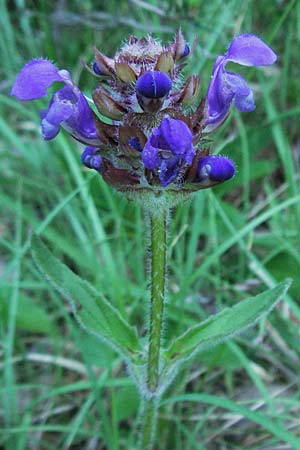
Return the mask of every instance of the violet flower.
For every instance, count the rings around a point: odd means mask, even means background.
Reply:
[[[50,140],[56,137],[62,127],[68,131],[73,137],[84,143],[92,145],[99,145],[100,141],[98,137],[92,110],[90,108],[84,96],[81,92],[78,87],[73,84],[69,72],[65,70],[59,70],[56,66],[46,59],[34,59],[25,65],[18,75],[11,91],[12,95],[23,101],[38,99],[47,95],[47,89],[55,82],[62,82],[66,85],[53,94],[48,108],[40,112],[42,133],[45,140]]]
[[[241,75],[226,71],[226,63],[231,62],[246,66],[258,66],[271,65],[276,61],[277,57],[270,47],[259,38],[250,34],[241,34],[233,40],[224,56],[219,56],[216,61],[213,69],[212,76],[208,89],[206,98],[205,117],[205,131],[211,131],[217,127],[224,121],[228,114],[232,103],[242,112],[249,112],[255,109],[255,105],[253,96],[253,92]]]
[[[159,127],[153,130],[142,151],[142,160],[146,168],[151,169],[156,169],[163,188],[171,183],[178,175],[180,167],[186,164],[191,165],[195,154],[194,148],[192,142],[192,134],[185,122],[165,116]]]

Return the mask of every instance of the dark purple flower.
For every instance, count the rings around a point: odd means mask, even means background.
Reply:
[[[235,167],[233,161],[226,157],[222,156],[214,155],[201,157],[198,162],[198,181],[203,184],[207,183],[210,185],[217,183],[220,183],[230,179],[234,176],[235,172]]]
[[[180,167],[185,163],[190,165],[195,155],[194,148],[192,142],[192,134],[186,123],[180,120],[165,117],[162,121],[158,128],[154,129],[148,139],[142,152],[142,160],[146,168],[151,169],[157,169],[158,176],[161,182],[164,187],[171,183],[177,177]]]
[[[80,141],[92,145],[99,145],[100,141],[98,137],[92,111],[89,106],[86,99],[79,89],[73,83],[69,73],[65,70],[59,70],[56,66],[46,59],[34,59],[24,66],[18,75],[11,91],[11,95],[15,96],[20,100],[32,100],[44,97],[47,93],[47,88],[51,86],[54,82],[61,82],[65,83],[65,87],[57,91],[52,97],[48,108],[40,112],[42,133],[45,140],[53,139],[59,133],[61,125],[74,137]]]
[[[217,127],[225,119],[229,112],[232,102],[241,112],[249,112],[255,109],[255,105],[253,96],[253,92],[241,75],[226,71],[226,63],[231,62],[246,66],[258,66],[271,65],[276,61],[277,57],[270,47],[265,44],[262,40],[255,36],[250,34],[241,34],[232,41],[225,55],[218,57],[214,66],[211,80],[208,89],[206,99],[206,120],[205,118],[206,131],[210,131]]]
[[[86,147],[81,156],[82,163],[87,167],[93,169],[99,172],[102,164],[102,159],[99,153],[98,154],[98,149],[97,149],[93,147],[90,146]]]
[[[148,71],[139,77],[136,83],[136,90],[138,94],[144,97],[154,99],[165,97],[168,94],[172,87],[172,82],[169,76],[162,72],[153,70],[155,71]]]

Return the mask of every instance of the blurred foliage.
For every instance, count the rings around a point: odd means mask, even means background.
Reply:
[[[136,439],[137,394],[118,355],[76,328],[68,306],[38,274],[29,253],[31,232],[36,231],[70,268],[96,286],[143,335],[148,312],[145,299],[147,276],[144,272],[146,241],[143,213],[138,205],[128,203],[96,176],[82,168],[79,155],[82,148],[62,132],[54,142],[43,142],[40,135],[38,112],[47,102],[21,103],[10,97],[9,92],[15,76],[25,62],[31,58],[45,56],[71,72],[74,80],[88,96],[96,83],[80,62],[93,62],[93,45],[112,56],[130,33],[139,36],[150,33],[168,43],[180,24],[189,44],[198,36],[197,45],[184,72],[201,74],[201,95],[205,95],[215,57],[224,52],[233,36],[241,32],[256,33],[274,48],[279,57],[277,66],[244,72],[255,91],[257,110],[250,114],[234,113],[214,136],[211,145],[215,153],[228,155],[237,162],[238,173],[234,180],[209,192],[202,192],[173,211],[170,227],[169,253],[170,257],[168,320],[166,334],[175,335],[220,309],[259,292],[290,276],[295,280],[290,292],[267,320],[235,341],[234,346],[222,345],[196,358],[168,389],[168,398],[185,392],[188,400],[161,406],[159,415],[160,450],[272,449],[287,448],[269,423],[288,429],[295,440],[298,436],[300,403],[299,392],[300,266],[299,239],[299,178],[300,52],[300,3],[296,0],[268,0],[261,2],[236,0],[118,1],[0,1],[1,40],[0,91],[0,178],[1,224],[0,367],[0,446],[6,450],[39,449],[135,449]],[[191,402],[188,395],[204,392],[216,396],[215,403]],[[228,399],[245,404],[253,415],[232,410]]]

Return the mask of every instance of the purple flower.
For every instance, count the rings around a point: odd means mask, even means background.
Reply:
[[[255,36],[250,34],[241,34],[233,40],[224,56],[219,56],[217,59],[213,69],[212,76],[208,89],[206,99],[206,112],[205,119],[206,131],[211,131],[224,121],[228,114],[232,103],[242,112],[249,112],[255,109],[255,105],[253,96],[253,92],[241,75],[226,71],[226,63],[231,62],[246,66],[258,66],[271,65],[276,61],[277,57],[270,47],[265,44],[262,40]]]
[[[98,136],[92,111],[89,106],[86,99],[79,89],[72,82],[69,72],[65,70],[59,70],[56,66],[46,59],[34,59],[25,65],[18,75],[11,91],[11,95],[15,96],[20,100],[32,100],[47,96],[47,88],[51,86],[54,82],[62,82],[66,85],[57,91],[52,97],[48,108],[40,112],[42,133],[45,140],[53,139],[59,132],[61,127],[65,128],[73,137],[87,144],[94,145],[99,145],[100,141]]]
[[[158,176],[163,187],[165,187],[173,181],[178,175],[180,167],[186,163],[190,165],[195,155],[194,148],[192,142],[192,134],[186,123],[180,120],[165,117],[162,121],[158,128],[154,129],[148,139],[142,152],[142,160],[146,168],[151,169],[157,169]]]
[[[91,169],[93,169],[99,172],[102,164],[102,158],[100,154],[98,153],[98,149],[97,149],[93,147],[89,146],[87,147],[86,147],[81,156],[82,163],[87,167]]]
[[[235,173],[235,167],[233,161],[226,157],[222,156],[213,155],[200,158],[198,162],[198,181],[204,184],[210,185],[223,182],[233,177]]]
[[[144,97],[153,99],[162,98],[166,96],[169,92],[172,87],[172,82],[169,76],[162,72],[153,70],[155,71],[148,71],[139,77],[136,83],[136,90],[138,94]]]

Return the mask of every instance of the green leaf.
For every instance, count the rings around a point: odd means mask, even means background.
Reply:
[[[188,359],[195,353],[205,348],[215,346],[226,339],[244,330],[255,323],[269,312],[286,292],[291,284],[291,280],[287,279],[275,287],[256,296],[247,299],[230,308],[225,309],[219,313],[192,327],[183,334],[174,340],[169,347],[162,355],[166,358],[175,361]]]
[[[124,356],[129,357],[140,350],[140,347],[135,329],[129,326],[114,307],[98,292],[87,282],[83,280],[57,259],[37,236],[32,236],[32,256],[39,270],[51,284],[71,305],[74,315],[81,326],[87,331],[110,344]]]

